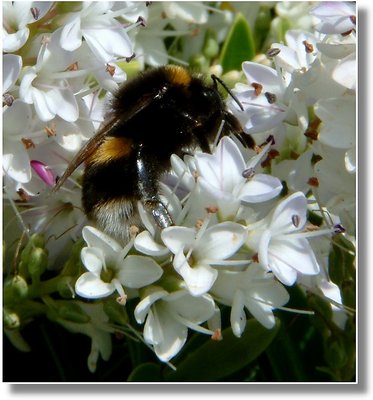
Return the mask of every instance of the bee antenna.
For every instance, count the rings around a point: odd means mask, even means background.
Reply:
[[[213,74],[212,73],[211,77],[214,83],[215,88],[217,88],[217,81],[222,86],[233,99],[238,105],[240,107],[241,111],[244,111],[244,109],[241,102],[239,100],[232,92],[227,86],[220,78]]]

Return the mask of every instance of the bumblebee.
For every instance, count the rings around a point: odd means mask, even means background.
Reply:
[[[126,82],[115,94],[103,125],[96,135],[87,142],[72,161],[55,186],[56,191],[81,163],[85,163],[82,188],[82,201],[85,212],[89,220],[95,223],[98,228],[117,239],[128,240],[129,228],[133,225],[141,227],[137,205],[140,200],[146,210],[151,213],[158,226],[163,229],[173,224],[172,218],[159,196],[159,179],[170,167],[170,158],[173,153],[181,157],[198,146],[205,152],[210,152],[210,144],[215,138],[222,122],[224,120],[222,135],[235,134],[244,141],[248,140],[238,121],[226,108],[224,101],[217,88],[217,81],[226,87],[221,80],[212,74],[212,83],[207,84],[201,76],[194,75],[181,66],[167,65],[145,71],[133,79]]]

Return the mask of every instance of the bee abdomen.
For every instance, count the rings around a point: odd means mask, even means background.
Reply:
[[[121,198],[117,198],[105,201],[98,202],[89,214],[89,219],[96,224],[97,228],[98,228],[110,236],[120,241],[125,242],[129,241],[130,229],[131,226],[135,226],[141,229],[142,225],[138,212],[137,203],[138,200],[134,198],[123,197]]]

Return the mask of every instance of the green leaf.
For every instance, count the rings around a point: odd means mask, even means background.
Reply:
[[[241,66],[242,62],[251,60],[255,55],[255,45],[250,27],[242,13],[238,13],[225,41],[221,52],[220,63],[223,69],[223,73],[233,70],[241,70]]]
[[[150,363],[144,363],[136,367],[131,373],[128,378],[129,383],[130,382],[157,382],[161,381],[161,366],[157,364],[148,362]]]
[[[329,271],[330,279],[340,287],[348,289],[349,286],[352,286],[352,296],[348,296],[350,301],[347,303],[345,298],[345,304],[354,307],[355,303],[354,298],[355,272],[355,247],[347,238],[342,235],[338,235],[333,238],[333,246],[329,256]],[[346,296],[347,292],[342,294]]]
[[[277,320],[274,328],[270,330],[266,329],[256,319],[249,319],[247,323],[246,329],[242,336],[238,339],[232,332],[231,328],[227,328],[222,332],[223,340],[218,342],[210,340],[201,345],[197,350],[190,354],[176,366],[176,371],[165,372],[166,379],[172,381],[218,381],[238,371],[257,358],[269,345],[276,335],[279,328],[279,321]]]
[[[254,36],[256,40],[257,48],[261,49],[267,37],[270,30],[272,18],[271,14],[272,8],[271,6],[265,3],[266,4],[261,5],[258,11],[254,26]]]

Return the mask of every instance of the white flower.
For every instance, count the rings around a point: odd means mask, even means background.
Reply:
[[[244,272],[224,271],[219,271],[219,276],[211,290],[211,294],[221,303],[231,306],[231,324],[233,332],[239,338],[244,331],[246,324],[246,316],[244,310],[245,307],[265,328],[270,329],[275,325],[275,319],[273,314],[273,310],[286,304],[289,299],[289,295],[284,287],[279,282],[275,280],[273,274],[266,272],[259,264],[252,264]]]
[[[275,8],[276,14],[280,17],[276,17],[272,22],[272,24],[278,31],[282,31],[284,23],[293,28],[297,28],[312,31],[314,23],[315,23],[314,18],[310,14],[310,10],[312,6],[312,2],[304,2],[283,1],[275,3]]]
[[[318,179],[319,185],[317,191],[320,202],[326,206],[328,210],[334,214],[339,216],[343,225],[350,234],[354,234],[356,230],[356,176],[352,169],[346,169],[346,151],[326,146],[320,146],[318,153],[323,158],[314,166],[315,175]]]
[[[144,256],[126,255],[132,246],[132,241],[123,249],[117,242],[95,228],[87,226],[83,228],[83,237],[89,246],[82,249],[81,254],[81,259],[88,271],[79,277],[76,283],[75,289],[77,294],[90,299],[106,297],[117,291],[120,295],[119,302],[124,305],[126,299],[126,295],[122,286],[129,288],[138,288],[146,286],[158,280],[161,276],[163,272],[161,268],[154,260]]]
[[[278,179],[266,174],[255,174],[255,169],[269,148],[270,144],[258,155],[254,157],[246,164],[242,155],[239,149],[232,139],[228,137],[223,137],[212,155],[205,153],[197,154],[195,158],[199,176],[198,181],[202,189],[202,193],[206,192],[210,198],[216,199],[218,208],[218,213],[224,217],[235,215],[241,202],[252,203],[257,203],[269,200],[277,196],[282,191],[282,184]],[[250,170],[250,176],[247,178],[242,175],[246,170]]]
[[[286,285],[291,285],[295,283],[298,273],[309,275],[315,275],[319,273],[320,268],[312,249],[306,238],[308,234],[299,232],[305,227],[307,220],[307,200],[302,192],[297,192],[282,200],[271,215],[251,226],[248,226],[249,231],[248,244],[258,252],[259,263],[265,268],[273,273],[280,281]]]
[[[321,99],[314,106],[315,114],[322,120],[318,138],[320,142],[337,149],[346,149],[346,154],[345,158],[346,162],[346,170],[354,174],[356,167],[355,155],[356,137],[356,105],[354,96],[346,96],[337,98]]]
[[[96,369],[99,356],[101,356],[103,360],[108,361],[112,352],[111,334],[113,333],[114,329],[110,326],[108,317],[103,310],[103,304],[88,304],[77,301],[73,304],[80,307],[85,314],[89,317],[89,321],[85,323],[79,323],[70,321],[70,320],[58,318],[57,322],[63,326],[68,330],[75,333],[81,333],[90,337],[92,341],[91,346],[91,350],[87,360],[88,368],[93,374]]]
[[[11,54],[5,54],[3,57],[3,93],[5,93],[11,89],[12,89],[20,73],[22,66],[22,59],[20,56]]]
[[[348,32],[356,28],[356,7],[354,2],[344,2],[340,1],[336,2],[329,1],[325,2],[321,2],[310,12],[321,21],[315,27],[316,30],[322,33],[329,34],[342,34]]]
[[[342,85],[347,88],[352,90],[356,90],[357,65],[356,54],[355,52],[342,59],[339,63],[335,68],[332,75],[334,80]]]
[[[286,118],[293,117],[287,105],[289,101],[286,87],[290,84],[289,80],[285,82],[284,77],[272,68],[252,62],[244,62],[242,66],[243,71],[250,85],[237,83],[233,91],[245,110],[242,111],[234,100],[229,100],[229,106],[232,111],[240,121],[242,123],[244,131],[251,134],[269,130],[282,123]]]
[[[273,173],[282,180],[286,181],[288,188],[295,192],[296,191],[301,191],[305,193],[309,190],[309,180],[314,174],[314,170],[312,164],[312,158],[314,151],[312,148],[302,153],[296,160],[283,160],[273,169]]]
[[[295,71],[299,71],[303,72],[309,68],[317,56],[317,48],[316,44],[317,42],[315,36],[309,32],[307,32],[300,30],[288,30],[285,35],[287,46],[280,43],[274,43],[271,45],[271,49],[277,49],[281,51],[275,56],[275,60],[278,65],[286,70],[287,72],[292,73]]]
[[[305,289],[310,292],[316,292],[317,295],[322,295],[327,302],[330,301],[333,315],[332,320],[342,331],[345,327],[346,322],[348,318],[347,314],[343,306],[343,302],[340,288],[328,278],[326,273],[322,269],[320,274],[316,276],[302,276],[299,282],[301,286]]]
[[[61,30],[56,30],[49,39],[45,39],[45,43],[41,47],[38,56],[37,64],[33,67],[26,69],[20,85],[20,98],[25,102],[29,104],[33,104],[40,120],[44,121],[48,121],[52,119],[57,115],[63,119],[70,122],[76,121],[78,117],[78,105],[71,87],[66,78],[70,76],[74,75],[74,71],[64,71],[74,62],[73,53],[63,50],[58,43]],[[62,78],[59,73],[62,73]]]
[[[3,12],[3,52],[13,52],[18,50],[27,42],[29,35],[29,30],[28,25],[43,18],[50,8],[53,2],[45,2],[17,1],[15,2],[7,1],[2,2]]]
[[[164,2],[163,7],[165,11],[167,16],[171,19],[179,19],[183,20],[188,23],[195,23],[202,24],[207,22],[208,16],[208,12],[207,8],[203,6],[202,2],[176,2],[173,1],[169,2]]]
[[[63,28],[60,41],[62,48],[69,51],[73,51],[79,48],[82,44],[83,37],[93,53],[104,63],[110,62],[117,57],[130,57],[133,53],[131,41],[122,25],[110,15],[109,11],[111,7],[111,2],[83,2],[81,11],[70,14]]]
[[[146,290],[142,299],[136,307],[134,314],[137,322],[141,324],[145,321],[144,332],[144,338],[146,342],[154,347],[154,350],[159,359],[166,362],[172,358],[181,350],[187,339],[188,328],[192,329],[199,332],[212,335],[213,332],[199,325],[211,318],[215,312],[215,305],[213,299],[208,295],[203,295],[199,297],[193,297],[185,289],[170,293],[158,287],[151,287]]]
[[[22,138],[29,138],[29,133],[31,129],[31,123],[32,113],[29,105],[19,100],[15,100],[12,105],[4,110],[3,117],[4,126],[3,127],[4,141],[3,156],[3,168],[6,174],[16,181],[23,183],[30,181],[31,175],[30,159],[25,145],[22,141]]]
[[[182,276],[189,291],[194,296],[200,296],[209,291],[209,290],[217,278],[218,272],[213,266],[224,265],[224,261],[236,253],[243,243],[245,238],[246,233],[244,227],[238,224],[231,222],[225,222],[213,226],[206,229],[206,223],[201,227],[199,231],[195,228],[189,228],[180,226],[170,227],[163,230],[161,235],[164,243],[174,255],[173,265],[176,271]]]

